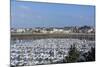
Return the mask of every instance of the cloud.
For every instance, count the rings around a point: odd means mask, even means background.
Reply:
[[[39,15],[35,17],[38,19],[42,19],[42,16]]]
[[[25,5],[21,5],[18,7],[25,9],[29,9],[29,7]]]

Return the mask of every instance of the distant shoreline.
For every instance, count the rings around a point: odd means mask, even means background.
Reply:
[[[93,33],[87,33],[89,34],[85,33],[65,33],[67,34],[63,33],[52,33],[54,34],[46,33],[47,34],[41,33],[11,33],[11,39],[36,39],[49,38],[67,38],[80,39],[93,40],[95,40],[95,34]]]

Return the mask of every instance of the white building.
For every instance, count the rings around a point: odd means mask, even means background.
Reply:
[[[19,28],[21,29],[16,29],[16,32],[25,32],[25,29],[23,29]]]

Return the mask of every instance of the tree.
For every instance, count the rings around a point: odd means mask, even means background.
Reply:
[[[83,54],[83,56],[84,56],[86,61],[95,61],[95,48],[92,47],[91,50],[86,53]]]
[[[71,45],[71,47],[68,53],[68,56],[65,57],[67,63],[70,63],[77,62],[78,58],[79,58],[80,54],[76,47],[74,46],[76,45]]]
[[[12,65],[11,65],[10,67],[17,67]]]

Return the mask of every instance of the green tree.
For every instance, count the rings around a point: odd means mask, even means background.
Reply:
[[[78,59],[80,55],[80,53],[75,46],[76,45],[71,45],[70,49],[68,53],[68,56],[65,57],[67,63],[70,63],[77,62]]]

